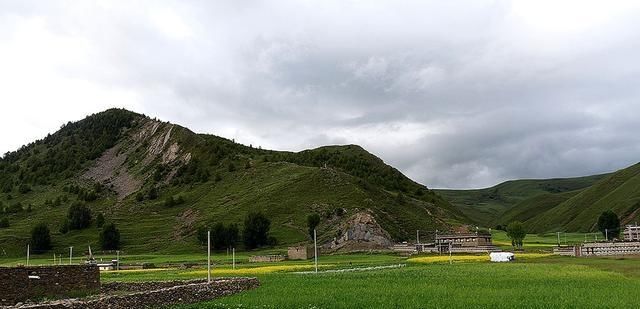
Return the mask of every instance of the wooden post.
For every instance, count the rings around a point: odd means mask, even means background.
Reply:
[[[210,235],[210,231],[208,231],[207,234],[208,255],[207,260],[207,282],[210,283],[211,281],[211,273],[210,258],[211,250]]]

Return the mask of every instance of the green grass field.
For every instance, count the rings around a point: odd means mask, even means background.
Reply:
[[[429,308],[575,308],[579,307],[600,308],[635,308],[640,299],[640,294],[631,292],[640,287],[640,258],[575,258],[552,256],[545,254],[517,254],[517,261],[513,263],[490,263],[487,256],[458,255],[453,257],[453,264],[449,265],[448,259],[437,256],[428,256],[408,259],[394,255],[354,254],[321,257],[320,273],[296,273],[302,270],[313,270],[311,261],[289,262],[255,265],[242,265],[242,270],[232,271],[228,265],[218,266],[214,272],[214,276],[257,276],[262,284],[258,289],[198,304],[175,306],[174,309],[191,308]],[[107,272],[102,277],[104,281],[136,281],[205,278],[205,270],[163,270]],[[390,269],[368,270],[364,267],[405,264],[407,266]],[[326,272],[327,269],[356,268],[360,271],[338,272]]]
[[[231,256],[224,253],[213,254],[213,277],[242,276],[259,277],[261,285],[258,289],[202,303],[177,306],[173,309],[200,308],[453,308],[574,308],[580,307],[599,308],[635,308],[640,301],[640,294],[633,292],[640,287],[640,257],[578,258],[555,256],[548,253],[558,240],[556,234],[528,235],[525,239],[525,253],[516,253],[516,263],[490,263],[487,255],[453,255],[451,266],[447,255],[418,255],[409,258],[393,254],[362,253],[320,256],[318,273],[308,273],[314,270],[313,261],[287,261],[275,263],[249,263],[248,258],[253,253],[239,252],[236,256],[236,269],[232,269]],[[182,280],[204,278],[207,274],[203,264],[207,259],[203,253],[176,255],[138,255],[124,256],[122,261],[126,264],[156,263],[159,269],[102,272],[101,277],[102,282],[132,281]],[[508,248],[508,240],[504,232],[494,231],[494,242]],[[584,234],[566,234],[568,243],[583,241]],[[14,265],[23,261],[19,259],[1,259],[0,266]],[[52,260],[43,257],[32,260],[32,264],[50,264]],[[183,269],[175,267],[182,263],[200,263],[195,268]],[[259,254],[277,253],[279,250],[268,250]],[[375,269],[381,267],[392,267],[387,269]],[[112,256],[103,256],[107,261]]]

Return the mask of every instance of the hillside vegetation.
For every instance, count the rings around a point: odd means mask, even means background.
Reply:
[[[638,222],[640,218],[640,163],[613,173],[586,177],[542,180],[520,180],[506,182],[491,188],[475,190],[436,190],[439,194],[448,199],[466,215],[478,224],[486,226],[503,226],[513,221],[521,221],[529,232],[538,233],[561,231],[568,232],[593,232],[597,230],[596,226],[598,217],[606,210],[612,210],[620,217],[622,225]]]
[[[185,128],[120,109],[111,109],[65,125],[57,132],[5,155],[0,160],[0,220],[7,220],[9,227],[0,227],[0,255],[21,256],[29,239],[29,230],[39,222],[45,222],[52,232],[53,252],[64,253],[69,246],[97,246],[99,230],[94,221],[87,229],[63,230],[69,207],[74,203],[88,206],[93,218],[102,213],[108,223],[115,223],[121,232],[123,249],[130,253],[155,252],[166,253],[189,252],[203,249],[196,238],[198,227],[215,222],[242,225],[243,219],[249,212],[263,212],[271,221],[271,234],[281,245],[308,241],[306,218],[311,213],[320,213],[321,221],[318,229],[320,241],[326,242],[340,236],[342,224],[358,212],[369,212],[395,241],[412,238],[416,229],[435,229],[446,230],[467,221],[466,216],[434,192],[408,178],[359,146],[352,145],[323,147],[297,153],[266,150],[236,143],[232,140],[205,134],[196,134]]]
[[[544,208],[537,208],[544,199],[538,196],[553,197],[543,202],[555,201],[566,194],[555,196],[555,194],[575,191],[589,187],[607,174],[583,177],[547,179],[532,179],[508,181],[489,188],[468,190],[434,190],[458,208],[475,223],[484,226],[493,226],[515,218],[515,214],[530,208],[517,204],[522,203],[533,206],[534,209],[528,210],[534,213],[542,212]],[[535,200],[526,201],[531,198]]]
[[[640,216],[639,210],[640,206],[640,163],[618,171],[602,179],[590,187],[553,207],[525,221],[525,225],[532,231],[546,231],[553,230],[582,232],[595,231],[598,216],[606,210],[612,210],[620,217],[622,225],[637,222]]]

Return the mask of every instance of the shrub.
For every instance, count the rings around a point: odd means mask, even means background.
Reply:
[[[100,228],[101,226],[102,228],[105,222],[105,219],[102,213],[98,213],[98,214],[96,218],[96,226]]]
[[[10,226],[10,224],[8,218],[3,218],[1,219],[0,220],[0,228],[6,228]]]
[[[316,213],[308,215],[307,220],[308,232],[311,239],[313,239],[314,231],[319,224],[320,222],[320,216]]]
[[[610,240],[618,237],[620,233],[620,220],[617,215],[617,214],[610,210],[607,210],[600,215],[597,222],[598,228],[602,233],[604,235]]]
[[[506,229],[507,233],[507,236],[511,239],[512,243],[512,246],[519,248],[522,248],[523,244],[523,240],[526,236],[526,231],[522,223],[518,221],[514,221],[509,224]]]
[[[19,187],[19,191],[21,194],[25,194],[31,191],[31,187],[29,185],[25,184],[21,184]]]
[[[32,229],[31,234],[31,249],[35,252],[40,253],[48,251],[51,247],[51,242],[50,231],[48,227],[45,223],[39,223]]]
[[[100,235],[100,243],[103,250],[116,250],[120,248],[120,232],[113,223],[105,225]]]
[[[66,217],[60,227],[59,231],[61,234],[65,234],[69,232],[70,229],[70,225],[68,217],[67,219]]]
[[[245,218],[244,223],[243,238],[246,249],[252,249],[268,244],[270,225],[270,220],[264,216],[264,214],[257,212],[250,212]]]
[[[158,191],[156,187],[152,187],[148,192],[148,194],[147,195],[150,200],[154,200],[158,198]]]
[[[67,217],[69,220],[69,229],[74,230],[79,230],[88,227],[91,223],[91,213],[90,209],[83,204],[76,202],[71,205],[68,211]]]

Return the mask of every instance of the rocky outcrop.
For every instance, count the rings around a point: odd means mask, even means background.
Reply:
[[[370,212],[363,211],[355,214],[346,221],[340,228],[341,236],[324,245],[325,249],[332,251],[336,251],[341,250],[345,251],[364,250],[371,250],[388,249],[392,244],[391,238],[388,232],[381,227]]]
[[[180,166],[188,163],[191,158],[191,154],[183,150],[178,143],[173,140],[174,125],[148,119],[137,129],[132,131],[128,137],[113,147],[104,152],[88,170],[83,174],[83,178],[101,183],[114,190],[120,200],[137,191],[142,187],[144,179],[150,177],[152,169],[145,168],[155,162],[171,167],[163,181],[167,184],[175,174]],[[142,175],[131,172],[132,170],[147,171]],[[141,160],[136,159],[136,152],[144,154]]]

